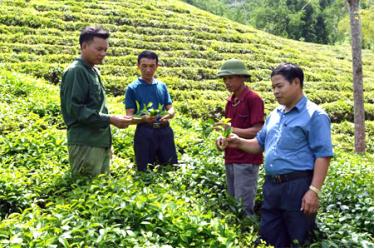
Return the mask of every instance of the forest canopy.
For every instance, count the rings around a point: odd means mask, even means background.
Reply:
[[[249,25],[273,34],[287,38],[309,42],[325,44],[340,44],[350,42],[350,27],[348,7],[345,0],[208,0],[204,1],[196,0],[186,0],[184,1],[197,7],[238,22]],[[361,13],[363,49],[373,49],[373,39],[374,33],[373,29],[374,11],[373,0],[361,1]]]

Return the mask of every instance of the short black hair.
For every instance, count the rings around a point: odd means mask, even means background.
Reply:
[[[290,84],[296,78],[298,78],[299,79],[301,84],[301,88],[303,88],[304,76],[303,70],[297,65],[296,64],[288,63],[283,63],[279,65],[274,69],[273,69],[271,74],[271,78],[276,75],[282,75]]]
[[[79,41],[80,47],[82,47],[82,44],[85,42],[89,42],[93,40],[95,36],[103,39],[108,39],[110,35],[109,32],[100,27],[94,27],[88,26],[81,30]]]
[[[155,52],[147,50],[144,51],[138,55],[138,59],[137,61],[139,65],[141,59],[144,58],[156,60],[156,64],[158,64],[158,56]]]

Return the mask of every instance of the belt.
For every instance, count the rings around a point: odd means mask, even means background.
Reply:
[[[164,123],[156,122],[151,124],[147,123],[143,123],[136,125],[140,127],[145,127],[157,129],[159,128],[168,127],[169,125],[169,123],[168,122]]]
[[[266,175],[266,180],[270,181],[272,183],[279,184],[285,182],[294,180],[300,178],[306,177],[310,177],[313,175],[313,171],[311,170],[307,170],[309,171],[302,171],[289,173],[285,174],[277,175]]]

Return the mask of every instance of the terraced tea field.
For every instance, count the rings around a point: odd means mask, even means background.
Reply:
[[[257,237],[258,220],[243,219],[239,205],[225,196],[225,181],[221,154],[216,151],[213,144],[216,135],[208,133],[208,119],[221,117],[227,95],[223,81],[216,78],[217,71],[225,59],[236,58],[244,60],[252,74],[249,85],[263,97],[267,113],[276,106],[269,80],[270,69],[285,61],[299,64],[306,73],[305,93],[313,101],[321,105],[331,116],[335,154],[323,196],[318,222],[320,229],[312,247],[328,246],[335,247],[373,246],[373,120],[374,80],[372,51],[363,50],[366,127],[368,153],[362,156],[353,155],[353,102],[351,76],[351,47],[319,45],[283,39],[213,15],[178,1],[94,1],[2,0],[0,4],[0,230],[0,247],[147,247],[167,245],[174,247],[250,247]],[[133,172],[132,128],[124,130],[113,129],[115,156],[111,174],[99,177],[91,182],[70,179],[65,142],[65,132],[59,110],[58,85],[63,70],[79,53],[78,38],[80,29],[87,25],[102,25],[111,32],[109,55],[100,67],[109,99],[110,111],[119,114],[124,113],[122,101],[125,87],[137,77],[136,58],[143,49],[152,49],[160,55],[160,65],[157,75],[168,86],[178,114],[173,122],[181,165],[181,169],[165,168],[161,172],[142,175]],[[257,203],[262,200],[259,193]]]

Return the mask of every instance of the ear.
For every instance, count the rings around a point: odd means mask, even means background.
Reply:
[[[293,84],[297,84],[301,86],[301,84],[300,79],[296,77],[297,78],[294,78],[292,82]]]
[[[87,42],[83,42],[81,46],[81,50],[82,50],[86,49],[87,45]]]

